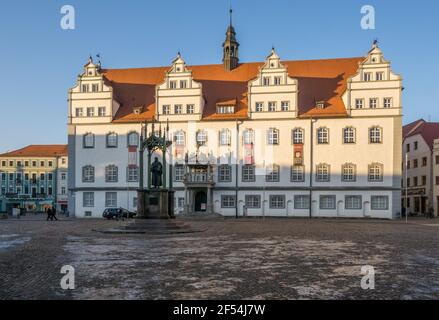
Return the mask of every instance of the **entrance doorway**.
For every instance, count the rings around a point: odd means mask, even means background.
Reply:
[[[206,212],[207,208],[207,196],[206,192],[202,191],[200,191],[196,193],[195,198],[195,204],[194,211],[197,212]]]

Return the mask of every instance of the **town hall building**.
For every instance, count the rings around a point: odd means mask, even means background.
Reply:
[[[223,46],[223,64],[203,65],[187,65],[180,52],[169,66],[131,69],[108,69],[89,59],[75,85],[68,93],[69,211],[79,217],[101,217],[105,207],[122,207],[132,211],[136,210],[139,184],[139,157],[140,140],[154,129],[159,134],[165,133],[172,144],[166,155],[167,187],[175,190],[175,214],[204,214],[215,213],[227,216],[331,217],[366,217],[392,219],[401,214],[402,115],[402,78],[391,70],[391,66],[376,42],[365,56],[350,58],[301,61],[283,61],[273,47],[263,62],[246,63],[239,60],[239,45],[234,27],[229,24]],[[144,167],[144,181],[149,178]],[[160,152],[157,157],[163,163]]]

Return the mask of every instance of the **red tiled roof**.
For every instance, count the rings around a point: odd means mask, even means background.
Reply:
[[[29,146],[2,154],[0,154],[0,157],[47,157],[68,156],[68,145],[29,145]]]
[[[414,129],[419,125],[424,122],[426,121],[422,119],[418,119],[420,120],[417,120],[404,126],[403,127],[403,137],[405,137]]]
[[[347,86],[347,79],[357,72],[359,63],[363,61],[363,57],[352,58],[299,61],[286,61],[282,63],[287,67],[289,76],[298,79],[299,85],[299,95],[298,99],[299,115],[305,117],[315,116],[319,117],[334,116],[346,116],[347,114],[342,98]],[[240,119],[247,119],[248,105],[247,95],[248,81],[256,77],[263,63],[243,63],[231,71],[224,70],[223,64],[194,66],[187,66],[192,71],[194,80],[201,83],[206,103],[203,113],[203,120]],[[163,82],[169,67],[160,67],[156,68],[120,69],[107,69],[101,70],[114,89],[115,98],[121,105],[115,116],[114,122],[132,122],[150,120],[154,117],[155,109],[155,86]],[[235,114],[216,114],[216,102],[226,100],[237,100]],[[133,106],[144,106],[144,112],[138,115],[132,114]],[[319,109],[315,106],[315,101],[326,101],[327,108]]]
[[[408,133],[408,134],[404,136],[404,139],[418,134],[422,136],[422,137],[431,149],[433,148],[434,140],[439,138],[439,122],[426,122],[424,121],[418,126],[409,132]],[[404,128],[407,127],[406,125]]]

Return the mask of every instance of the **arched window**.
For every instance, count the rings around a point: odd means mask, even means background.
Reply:
[[[347,127],[343,129],[343,140],[345,144],[352,144],[356,142],[356,132],[355,128],[351,127]]]
[[[323,127],[317,129],[317,140],[318,144],[328,144],[329,142],[329,129],[325,127]]]
[[[268,131],[267,138],[267,143],[270,145],[278,145],[279,143],[279,130],[274,128],[270,128]]]
[[[231,144],[231,135],[230,130],[226,129],[222,129],[219,134],[219,141],[221,146],[230,146]]]
[[[352,182],[356,181],[356,166],[353,164],[347,163],[342,166],[342,181],[345,182]]]
[[[376,126],[369,128],[369,142],[372,143],[382,143],[382,130],[380,127]]]
[[[374,163],[368,166],[368,181],[371,182],[379,182],[383,181],[383,165],[378,163]]]
[[[207,132],[204,130],[199,130],[196,135],[196,141],[198,146],[203,146],[207,144]]]
[[[246,145],[253,144],[254,142],[254,131],[251,129],[245,129],[243,133],[243,143]]]
[[[129,147],[138,147],[139,143],[139,136],[137,132],[130,132],[127,137],[128,148]]]
[[[174,137],[174,141],[177,146],[185,146],[185,132],[182,130],[178,130],[180,131],[175,132]]]
[[[117,182],[118,180],[118,170],[117,166],[113,165],[110,165],[105,168],[105,174],[106,182]]]
[[[293,144],[303,144],[304,142],[304,130],[300,128],[296,128],[292,130],[292,140]]]
[[[108,133],[106,137],[106,144],[107,148],[117,148],[118,144],[118,135],[116,133],[112,132],[110,133]]]
[[[83,137],[83,147],[86,148],[94,148],[95,144],[94,134],[90,133],[86,133]]]
[[[318,164],[316,170],[316,181],[321,182],[329,182],[330,180],[330,166],[327,164]]]
[[[87,183],[93,183],[95,178],[95,170],[93,166],[89,165],[82,167],[82,182]]]

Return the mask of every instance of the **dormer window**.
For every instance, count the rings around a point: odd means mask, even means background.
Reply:
[[[372,73],[368,72],[366,74],[365,72],[363,77],[365,82],[373,81],[372,80]]]
[[[137,106],[133,107],[133,113],[137,115],[141,114],[143,110],[143,107],[141,106]]]
[[[319,109],[324,109],[325,107],[326,106],[324,101],[317,101],[316,103],[316,107]]]
[[[217,106],[217,113],[220,114],[233,114],[235,111],[235,107],[233,106]]]

